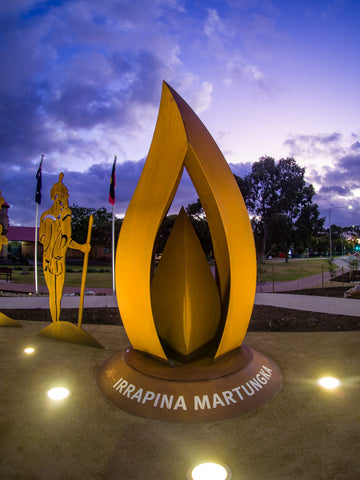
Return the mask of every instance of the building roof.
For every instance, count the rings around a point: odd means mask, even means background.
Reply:
[[[35,240],[35,227],[25,227],[13,226],[9,226],[8,229],[7,235],[6,235],[9,241],[30,241],[34,242]]]

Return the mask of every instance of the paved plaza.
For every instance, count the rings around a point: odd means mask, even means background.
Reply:
[[[81,346],[36,336],[43,326],[41,322],[21,321],[22,328],[0,328],[1,434],[0,477],[9,480],[116,480],[120,479],[185,480],[188,469],[197,462],[216,461],[227,464],[232,471],[233,480],[306,480],[310,479],[357,480],[360,476],[360,463],[358,453],[360,438],[359,408],[360,332],[291,333],[287,332],[247,332],[245,343],[275,360],[282,372],[282,387],[271,401],[254,411],[230,420],[212,423],[188,425],[148,420],[125,413],[113,405],[101,394],[96,384],[96,373],[105,360],[129,345],[123,326],[109,325],[83,325],[84,329],[102,343],[104,349]],[[359,300],[257,292],[255,304],[360,316]],[[48,308],[48,296],[27,295],[12,297],[0,297],[0,309]],[[117,307],[116,299],[108,290],[85,296],[85,308]],[[46,397],[48,388],[61,385],[70,389],[72,395],[62,402],[55,403]],[[320,388],[316,381],[322,376],[335,376],[343,382],[338,390],[328,391]],[[63,308],[78,308],[79,297],[68,295],[63,298]],[[18,293],[28,293],[29,286],[14,286]],[[28,345],[36,349],[32,355],[25,355],[24,350]]]
[[[23,328],[2,328],[0,333],[1,365],[1,454],[0,477],[9,480],[64,480],[116,480],[120,479],[185,480],[187,469],[195,463],[203,461],[220,461],[231,467],[234,480],[324,479],[341,480],[357,480],[360,476],[360,463],[358,453],[360,435],[358,395],[359,391],[359,350],[360,332],[316,333],[248,333],[245,340],[247,344],[273,358],[281,369],[283,381],[280,392],[268,403],[257,410],[231,420],[199,425],[172,424],[134,417],[118,409],[107,401],[96,387],[95,373],[105,360],[129,344],[121,326],[84,325],[85,329],[104,345],[104,350],[61,342],[37,336],[43,325],[38,322],[22,321]],[[46,390],[59,384],[71,389],[72,395],[61,403],[54,404],[46,396]],[[342,386],[336,391],[322,391],[315,381],[322,375],[332,375],[342,379]],[[22,352],[27,345],[36,348],[31,356]]]

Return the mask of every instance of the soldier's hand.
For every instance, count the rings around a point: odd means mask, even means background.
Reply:
[[[83,253],[89,253],[91,250],[91,245],[89,244],[83,244],[81,249]]]

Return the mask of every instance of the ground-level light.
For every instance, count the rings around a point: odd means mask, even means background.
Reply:
[[[34,353],[35,349],[32,347],[28,347],[24,349],[24,353],[29,354],[30,354]]]
[[[330,389],[335,389],[341,385],[341,381],[338,379],[334,377],[321,377],[317,382],[318,385],[326,389],[332,390]]]
[[[53,400],[62,400],[68,397],[70,393],[70,392],[67,388],[61,387],[57,387],[50,389],[47,393],[48,397],[52,399]]]
[[[226,465],[217,463],[202,463],[189,470],[187,480],[230,480],[232,476],[231,471]]]

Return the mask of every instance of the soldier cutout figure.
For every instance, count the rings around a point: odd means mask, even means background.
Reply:
[[[67,188],[62,182],[64,174],[60,173],[58,182],[54,184],[50,192],[50,197],[53,202],[52,206],[40,216],[39,240],[43,245],[43,270],[45,279],[49,292],[49,303],[52,323],[40,331],[38,335],[73,343],[103,348],[101,344],[81,327],[84,295],[88,256],[91,249],[90,239],[93,217],[90,215],[87,242],[81,245],[72,239],[71,222],[71,210],[68,204],[69,193]],[[78,326],[66,321],[60,321],[61,302],[65,278],[66,253],[68,248],[76,249],[84,252],[84,266],[83,266]]]
[[[69,194],[67,188],[62,182],[64,174],[60,172],[58,182],[54,184],[51,190],[50,195],[53,205],[40,216],[39,240],[43,245],[43,268],[45,280],[49,291],[49,300],[51,317],[53,322],[58,322],[60,316],[61,304],[65,275],[65,269],[66,253],[68,248],[76,249],[86,253],[90,251],[91,246],[88,244],[80,244],[73,240],[71,236],[71,210],[68,204]]]

